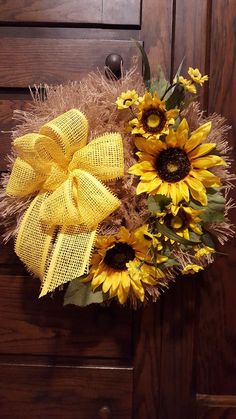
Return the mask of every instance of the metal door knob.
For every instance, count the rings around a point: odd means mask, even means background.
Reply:
[[[123,60],[122,57],[118,54],[112,53],[106,57],[105,64],[105,66],[110,70],[105,69],[105,73],[107,77],[107,78],[111,78],[112,75],[116,76],[115,77],[115,78],[120,79],[121,77],[121,69],[123,64]]]

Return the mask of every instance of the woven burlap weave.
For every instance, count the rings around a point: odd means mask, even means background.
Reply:
[[[124,175],[124,161],[122,137],[117,133],[109,133],[95,139],[86,145],[88,132],[88,123],[85,115],[78,110],[72,109],[43,126],[38,133],[28,134],[14,140],[14,146],[18,156],[15,162],[7,187],[7,193],[12,196],[20,197],[34,193],[38,193],[31,203],[22,220],[16,242],[15,250],[19,257],[33,273],[41,278],[43,284],[41,296],[61,285],[83,274],[88,270],[88,266],[98,224],[119,207],[120,202],[101,181],[117,179]]]

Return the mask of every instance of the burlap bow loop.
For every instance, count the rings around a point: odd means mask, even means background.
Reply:
[[[30,271],[41,278],[42,284],[41,296],[61,285],[88,272],[90,259],[96,234],[96,226],[111,213],[119,207],[120,202],[102,182],[122,177],[124,173],[124,158],[122,138],[119,133],[107,133],[93,140],[87,144],[88,130],[88,122],[84,114],[78,110],[72,109],[44,125],[37,133],[27,134],[14,140],[14,147],[18,156],[15,161],[6,190],[10,196],[23,197],[32,194],[36,194],[24,215],[20,224],[14,250]]]
[[[109,133],[97,138],[86,145],[88,133],[88,123],[86,117],[78,110],[72,109],[43,126],[38,133],[28,134],[15,140],[14,146],[19,156],[16,160],[7,187],[7,193],[12,196],[24,196],[36,192],[52,192],[43,203],[40,212],[41,220],[50,225],[61,225],[65,226],[83,224],[92,229],[97,225],[120,205],[119,201],[101,181],[115,179],[122,176],[124,172],[123,144],[119,133]]]

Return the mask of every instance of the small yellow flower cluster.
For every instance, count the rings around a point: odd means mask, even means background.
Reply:
[[[179,76],[178,79],[178,83],[188,92],[192,94],[196,94],[197,90],[195,84],[202,86],[204,83],[204,82],[208,80],[208,76],[206,75],[205,74],[203,77],[198,68],[195,69],[189,66],[188,73],[190,77],[190,80],[187,79],[182,76]]]
[[[145,92],[144,96],[139,97],[135,90],[129,90],[123,93],[117,98],[116,103],[118,109],[122,110],[130,108],[133,119],[129,123],[129,131],[136,136],[140,136],[146,139],[157,139],[161,136],[169,133],[169,127],[175,124],[175,119],[179,113],[179,109],[173,109],[167,110],[165,101],[161,100],[156,91],[153,95],[149,92]],[[133,106],[136,106],[135,112],[134,114]]]

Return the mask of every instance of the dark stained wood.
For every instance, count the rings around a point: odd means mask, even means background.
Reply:
[[[14,240],[12,239],[7,243],[5,244],[1,243],[0,262],[0,268],[2,264],[3,265],[8,265],[12,266],[13,265],[17,265],[21,264],[21,263],[14,251]]]
[[[231,394],[236,392],[236,355],[235,337],[236,325],[235,304],[234,297],[236,292],[235,273],[235,245],[224,247],[223,251],[227,253],[227,257],[218,255],[214,264],[206,271],[200,288],[199,315],[198,323],[199,327],[198,336],[198,366],[197,371],[198,381],[197,390],[202,393],[225,394]]]
[[[0,354],[23,354],[67,356],[87,357],[126,358],[131,357],[131,328],[132,312],[115,304],[110,307],[92,306],[82,309],[72,306],[63,307],[63,293],[56,292],[54,298],[46,297],[38,300],[39,290],[39,280],[24,276],[1,276],[0,270]]]
[[[63,367],[54,365],[6,365],[2,364],[0,368],[1,417],[5,419],[17,419],[28,418],[33,419],[52,418],[56,419],[60,418],[75,419],[94,419],[99,418],[130,419],[131,415],[132,385],[132,368],[124,368],[98,367],[94,366],[86,367],[71,367],[67,366]],[[103,416],[106,412],[110,416]]]
[[[172,52],[173,58],[173,73],[174,75],[183,58],[185,57],[181,73],[186,77],[189,78],[187,71],[190,66],[194,68],[199,68],[203,75],[208,72],[207,57],[208,38],[210,33],[210,27],[208,19],[209,4],[208,0],[194,1],[196,0],[176,0],[175,19],[175,32]],[[207,105],[204,95],[204,90],[206,87],[198,89],[200,101],[203,108],[206,109]]]
[[[235,270],[235,253],[236,243],[235,239],[222,249],[226,256],[217,255],[216,262],[206,272],[202,283],[199,304],[198,361],[198,384],[197,389],[199,393],[208,394],[236,394],[236,312],[235,297],[236,293]],[[234,147],[233,154],[235,158],[236,121],[235,117],[236,101],[236,68],[235,53],[236,47],[235,24],[235,0],[229,0],[225,2],[217,0],[213,0],[212,5],[211,34],[210,68],[209,113],[216,112],[223,114],[232,126],[231,143]],[[230,219],[236,223],[236,210],[230,213]],[[236,169],[235,162],[233,166],[235,173]],[[235,190],[232,196],[236,197]]]
[[[159,419],[161,364],[161,355],[162,323],[161,300],[157,303],[145,308],[134,314],[135,327],[134,342],[134,386],[133,409],[133,419]],[[171,65],[171,48],[172,26],[173,0],[143,0],[142,19],[142,25],[140,33],[140,39],[144,42],[144,46],[149,58],[152,74],[155,78],[155,74],[157,67],[157,63],[161,65],[167,76],[169,76]],[[159,17],[157,20],[157,13]]]
[[[103,0],[102,23],[107,24],[134,25],[140,26],[141,14],[141,0]]]
[[[179,277],[177,282],[171,286],[170,290],[165,293],[162,297],[163,308],[162,313],[163,318],[162,325],[162,337],[160,367],[160,402],[159,419],[182,419],[184,418],[193,419],[195,414],[195,382],[194,359],[194,355],[195,307],[195,294],[197,275],[193,277]]]
[[[13,114],[16,109],[26,110],[28,104],[30,100],[30,94],[25,93],[3,93],[2,94],[0,90],[0,127],[1,131],[0,138],[0,171],[7,169],[6,155],[10,152],[11,144],[11,130],[15,127],[16,123],[13,118]],[[0,258],[1,261],[1,255]]]
[[[139,25],[140,21],[140,15],[141,1],[139,0],[111,0],[67,0],[66,2],[63,0],[20,0],[0,0],[0,22],[10,22],[14,23],[18,22],[23,23],[28,22],[67,23],[80,23],[128,25]]]
[[[160,378],[160,373],[161,367],[160,363],[161,353],[161,310],[161,304],[158,302],[135,313],[136,326],[134,344],[135,352],[134,365],[135,363],[134,376],[134,390],[133,419],[147,419],[158,418],[159,406]]]
[[[137,54],[137,50],[132,41],[87,40],[75,39],[54,39],[43,38],[43,34],[44,30],[42,28],[42,37],[30,38],[21,37],[21,32],[19,28],[18,38],[14,37],[4,37],[4,32],[0,33],[0,85],[6,87],[28,87],[28,85],[43,83],[53,84],[65,82],[69,80],[77,80],[86,75],[89,70],[95,70],[98,68],[103,71],[106,57],[113,52],[122,56],[125,69],[129,66],[132,56]],[[14,66],[14,72],[11,71]]]
[[[154,78],[159,63],[161,65],[167,77],[169,77],[171,65],[171,54],[173,14],[173,0],[143,0],[142,17],[142,26],[140,34],[140,39],[144,42],[144,46],[149,58],[152,73]]]
[[[236,395],[219,395],[197,394],[197,419],[236,419]]]

